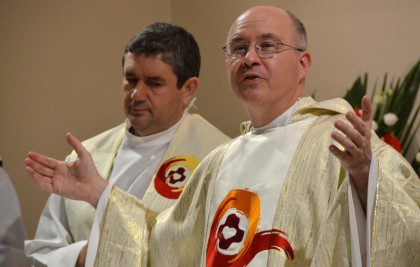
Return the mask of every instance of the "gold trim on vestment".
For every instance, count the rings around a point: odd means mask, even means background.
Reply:
[[[344,100],[334,100],[317,103],[310,99],[303,98],[298,106],[291,123],[316,117],[316,121],[310,125],[299,143],[282,189],[272,228],[284,230],[295,254],[295,259],[289,262],[282,252],[274,250],[269,251],[267,266],[351,266],[348,192],[349,180],[345,177],[339,162],[328,150],[329,145],[334,142],[330,136],[336,119],[345,119],[344,113],[352,109]],[[228,144],[213,151],[198,167],[175,205],[157,216],[155,220],[149,220],[148,211],[139,200],[131,197],[113,196],[119,194],[116,190],[111,193],[109,205],[115,206],[105,212],[110,217],[103,226],[100,242],[107,246],[101,246],[96,259],[104,265],[121,260],[118,265],[135,266],[143,265],[164,266],[205,266],[205,250],[209,232],[208,210],[211,205],[211,195],[217,172]],[[378,157],[378,181],[372,225],[372,233],[371,264],[377,266],[420,266],[419,240],[420,218],[419,205],[420,195],[420,184],[417,176],[406,161],[391,148],[372,134],[371,144],[373,153]],[[249,129],[249,124],[244,124],[243,129]],[[124,253],[124,260],[119,253]],[[137,243],[132,241],[136,237]],[[124,247],[128,251],[121,251]]]
[[[207,206],[206,192],[212,187],[211,179],[201,179],[203,175],[212,175],[208,170],[218,168],[224,152],[228,145],[223,145],[211,153],[200,165],[181,195],[176,205],[164,211],[156,217],[156,213],[145,207],[140,200],[114,187],[110,194],[104,220],[101,229],[98,250],[95,261],[95,266],[171,266],[175,259],[179,266],[198,266],[201,258],[201,250],[196,247],[202,245],[203,241],[199,234],[204,232],[205,207]],[[184,193],[191,197],[183,198]],[[153,223],[155,227],[151,230]],[[210,157],[213,161],[208,160]]]

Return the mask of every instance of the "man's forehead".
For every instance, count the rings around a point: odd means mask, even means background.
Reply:
[[[125,56],[125,61],[134,62],[142,61],[146,60],[150,60],[150,59],[154,60],[155,59],[164,63],[162,60],[162,55],[160,54],[150,54],[142,53],[138,54],[130,52],[128,52]]]
[[[170,68],[170,65],[163,61],[162,58],[161,54],[147,54],[143,53],[139,54],[136,54],[129,52],[125,55],[124,69],[127,68],[137,67],[139,64],[147,66],[151,66],[149,65],[161,67],[163,65],[168,65]]]
[[[140,71],[144,74],[151,76],[156,76],[163,75],[167,71],[173,72],[171,65],[163,61],[160,54],[154,55],[141,54],[137,55],[129,52],[126,56],[123,68],[124,73],[131,74],[129,75],[136,73]]]
[[[256,7],[248,10],[240,16],[238,18],[233,24],[230,29],[228,37],[229,40],[240,38],[250,35],[256,38],[260,38],[264,37],[263,35],[269,35],[275,36],[278,38],[284,38],[287,36],[283,36],[290,32],[292,24],[289,15],[283,10],[278,8],[268,7]]]
[[[264,32],[253,34],[255,35],[251,37],[254,39],[258,41],[269,40],[280,41],[278,42],[283,41],[282,35],[277,33],[264,31]],[[245,34],[241,34],[241,32],[238,32],[228,38],[229,43],[234,43],[249,42],[251,38],[249,36]]]

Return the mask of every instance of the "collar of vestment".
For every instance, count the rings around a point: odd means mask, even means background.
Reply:
[[[267,125],[257,128],[252,127],[251,121],[242,122],[240,126],[240,130],[242,134],[246,133],[253,130],[264,130],[285,125],[303,120],[315,115],[318,116],[324,114],[335,114],[340,113],[344,114],[348,111],[352,110],[352,108],[345,100],[340,98],[336,98],[320,102],[316,102],[312,97],[304,97],[297,100],[292,106]]]
[[[298,99],[294,104],[272,121],[269,123],[263,126],[254,128],[256,127],[251,126],[251,131],[255,130],[256,132],[260,132],[264,131],[268,129],[271,129],[275,127],[279,127],[287,125],[290,121],[295,110],[300,101],[300,99]]]
[[[175,124],[169,128],[165,130],[151,135],[145,136],[137,136],[131,133],[132,129],[130,122],[127,120],[124,122],[126,123],[125,130],[125,135],[124,137],[126,145],[131,148],[135,148],[152,146],[161,145],[170,142],[179,126],[180,126],[181,122],[187,113],[184,113],[183,117]]]

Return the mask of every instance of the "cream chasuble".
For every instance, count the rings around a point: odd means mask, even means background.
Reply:
[[[173,138],[160,161],[156,170],[151,172],[155,174],[149,184],[142,200],[152,211],[159,212],[173,205],[181,193],[190,176],[201,160],[213,149],[219,145],[229,140],[229,138],[197,114],[189,114],[187,113],[182,120]],[[75,240],[85,240],[88,238],[93,222],[95,210],[91,205],[85,202],[66,199],[66,206],[69,219],[69,223],[75,236]],[[116,152],[122,141],[123,131],[120,138],[108,145],[114,146],[114,151],[109,154],[110,149],[106,154],[100,151],[91,154],[102,177],[108,177],[112,167]],[[82,212],[85,216],[76,216]],[[73,157],[70,160],[77,156],[72,153]],[[80,237],[75,233],[81,233]]]
[[[361,259],[352,259],[349,218],[349,197],[353,196],[349,188],[350,184],[338,161],[327,149],[332,141],[330,136],[337,118],[344,119],[344,113],[350,108],[347,103],[339,99],[317,103],[303,98],[289,124],[281,129],[268,130],[254,137],[252,131],[233,141],[230,147],[226,145],[214,150],[199,166],[175,205],[157,216],[140,201],[112,187],[102,224],[102,228],[95,266],[149,266],[243,266],[247,264],[278,266],[294,265],[299,266],[347,266]],[[372,139],[372,149],[377,158],[377,174],[376,195],[367,195],[374,203],[372,210],[370,257],[370,263],[374,266],[414,266],[420,263],[417,251],[419,240],[419,179],[406,161],[374,135]],[[274,156],[284,162],[291,161],[286,171],[281,164],[269,162]],[[287,141],[298,137],[302,135],[296,147]],[[282,154],[282,149],[296,152],[291,156]],[[273,207],[266,203],[277,199]],[[280,176],[278,180],[273,179],[273,172]],[[233,150],[242,151],[239,155],[234,155]],[[254,180],[258,172],[260,180]]]
[[[158,212],[170,206],[179,195],[190,175],[200,160],[214,148],[222,143],[227,142],[229,138],[208,122],[198,115],[193,115],[186,113],[180,122],[165,131],[152,136],[142,137],[132,136],[123,124],[84,142],[85,147],[91,152],[95,165],[102,177],[107,177],[111,183],[137,197],[141,198]],[[39,262],[51,265],[73,265],[81,249],[85,245],[90,233],[95,211],[90,205],[84,202],[71,200],[52,195],[42,216],[35,240],[25,241],[25,248],[27,255],[31,256]],[[66,159],[70,161],[77,157],[74,152]],[[48,211],[52,214],[43,214]],[[206,140],[205,144],[202,140]]]

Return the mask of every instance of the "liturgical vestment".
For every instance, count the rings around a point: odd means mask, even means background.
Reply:
[[[186,113],[180,121],[168,129],[150,136],[140,137],[131,135],[129,121],[83,142],[83,144],[92,155],[95,165],[102,177],[109,179],[109,183],[141,199],[153,212],[159,212],[171,206],[175,202],[193,171],[198,164],[212,149],[230,139],[199,115]],[[74,266],[80,251],[87,242],[96,210],[87,202],[66,199],[52,194],[42,214],[35,239],[25,241],[25,252],[33,259],[36,266]],[[73,161],[78,157],[74,151],[66,160]]]
[[[357,259],[352,260],[349,211],[351,182],[337,159],[327,150],[332,141],[330,136],[336,119],[345,119],[344,113],[352,108],[344,101],[339,99],[316,103],[310,99],[302,99],[286,125],[269,129],[252,129],[249,124],[244,124],[244,134],[231,142],[213,151],[199,166],[175,205],[158,215],[150,210],[143,202],[112,187],[102,221],[95,262],[96,266],[112,265],[147,266],[239,266],[264,264],[270,266],[348,266],[355,263]],[[372,134],[371,144],[376,168],[375,194],[371,196],[373,205],[367,209],[369,223],[368,238],[369,266],[414,266],[420,263],[418,252],[420,219],[419,204],[419,179],[406,161],[395,151]]]

